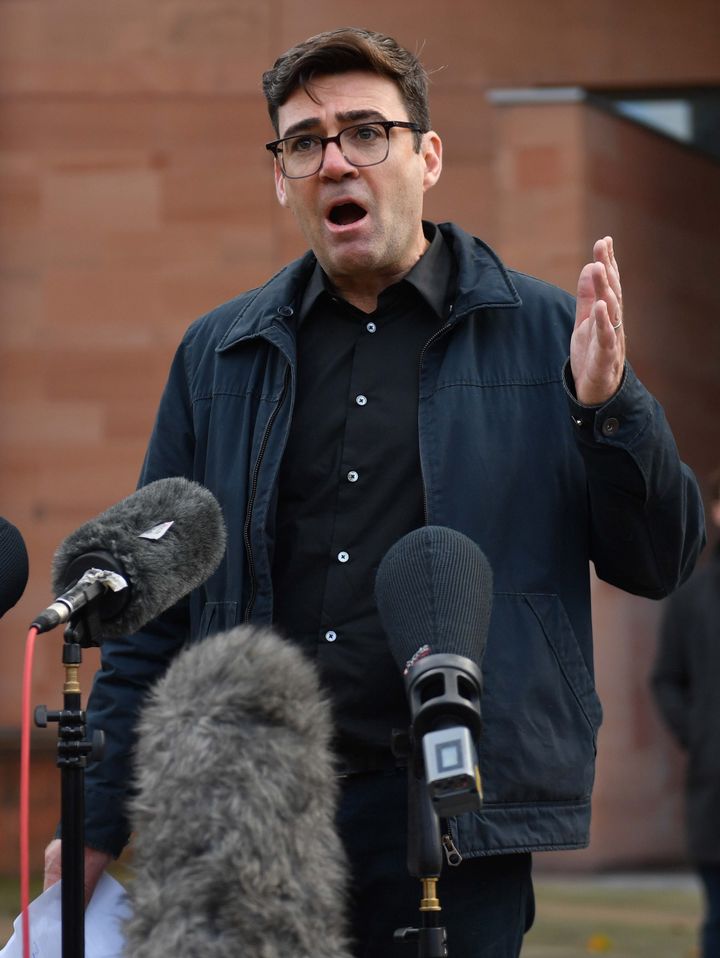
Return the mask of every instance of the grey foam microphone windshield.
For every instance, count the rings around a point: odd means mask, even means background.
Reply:
[[[0,517],[0,618],[19,601],[27,584],[29,568],[27,550],[22,536],[18,529],[6,519]]]
[[[334,822],[338,786],[330,750],[332,727],[329,703],[321,693],[316,670],[296,647],[269,631],[239,627],[185,648],[151,692],[140,714],[135,762],[135,787],[128,811],[135,836],[133,879],[128,889],[134,911],[125,929],[128,955],[138,958],[227,958],[244,955],[271,958],[349,958],[345,936],[344,903],[347,865]]]
[[[375,588],[377,605],[393,656],[403,673],[418,654],[443,653],[464,656],[479,665],[484,654],[492,605],[492,572],[489,562],[478,546],[465,535],[446,527],[426,526],[405,535],[387,552],[378,569]]]
[[[181,477],[171,477],[148,484],[80,527],[61,544],[53,559],[52,573],[53,589],[60,598],[34,621],[43,631],[67,620],[74,611],[78,590],[71,588],[92,569],[107,570],[123,577],[129,586],[116,592],[100,587],[97,607],[104,637],[131,633],[154,618],[208,579],[217,568],[224,554],[226,535],[220,507],[212,493],[201,485]],[[66,602],[61,594],[66,590],[68,598]],[[76,603],[83,606],[82,596]]]

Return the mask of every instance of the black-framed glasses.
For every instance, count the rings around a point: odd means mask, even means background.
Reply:
[[[321,169],[324,158],[325,148],[328,143],[336,143],[347,162],[356,167],[367,167],[382,163],[388,157],[390,145],[390,129],[403,128],[420,134],[428,132],[415,123],[406,121],[372,121],[346,127],[334,136],[323,137],[315,134],[301,134],[266,143],[266,148],[279,160],[284,175],[289,178],[304,178],[315,174]]]

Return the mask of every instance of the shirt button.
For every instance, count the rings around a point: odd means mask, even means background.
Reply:
[[[289,317],[293,316],[294,312],[293,308],[288,305],[284,305],[278,308],[278,314],[284,317]]]
[[[348,562],[349,558],[349,554],[344,551],[338,552],[337,558],[339,562],[344,563]]]
[[[337,639],[337,635],[335,631],[330,630],[325,633],[325,639],[329,642],[333,642]]]
[[[601,429],[602,433],[606,436],[612,436],[619,430],[619,420],[614,417],[608,417],[603,423]]]
[[[370,333],[375,333],[377,329],[376,323],[372,322],[368,322],[366,326],[367,331]]]
[[[356,471],[352,470],[348,472],[347,477],[348,481],[353,483],[357,481],[359,477],[359,475]]]
[[[367,396],[361,394],[355,397],[355,401],[358,406],[363,406],[367,404]]]

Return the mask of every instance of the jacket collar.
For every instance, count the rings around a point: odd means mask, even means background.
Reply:
[[[522,301],[504,265],[495,252],[485,243],[469,234],[452,223],[441,223],[439,226],[454,255],[457,266],[457,286],[454,302],[454,313],[456,319],[471,311],[487,308],[509,308],[521,306]]]
[[[303,292],[317,261],[312,252],[307,252],[304,256],[290,263],[260,287],[248,295],[216,348],[216,352],[222,352],[249,338],[264,336],[274,341],[286,337],[288,320],[299,310]],[[457,265],[457,288],[454,300],[454,322],[471,311],[486,308],[514,308],[521,305],[521,300],[504,265],[491,248],[452,223],[437,224],[451,249]]]
[[[216,352],[222,352],[245,340],[259,336],[266,336],[274,340],[273,331],[282,327],[286,330],[288,320],[299,310],[302,294],[316,263],[315,255],[309,252],[287,265],[272,277],[262,286],[251,292],[245,297],[242,305],[216,348]]]

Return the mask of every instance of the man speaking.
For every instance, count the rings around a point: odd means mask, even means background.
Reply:
[[[333,702],[336,752],[343,787],[337,821],[352,867],[351,929],[358,958],[391,955],[393,930],[416,919],[418,893],[406,866],[406,775],[389,750],[392,730],[410,723],[403,682],[381,627],[374,599],[374,573],[387,550],[406,533],[428,524],[457,530],[477,544],[490,561],[495,591],[483,668],[482,810],[441,821],[451,862],[442,875],[443,917],[452,958],[516,957],[533,916],[531,852],[587,845],[600,705],[593,685],[589,560],[603,580],[639,595],[662,598],[688,576],[704,541],[702,505],[694,477],[680,461],[664,413],[627,364],[620,275],[611,237],[600,238],[579,277],[576,297],[505,267],[492,250],[454,224],[423,221],[423,197],[442,175],[442,142],[430,124],[425,68],[391,38],[360,29],[342,29],[311,38],[283,54],[262,78],[275,138],[270,143],[278,201],[296,217],[311,250],[261,286],[208,313],[188,328],[171,369],[139,481],[179,476],[203,482],[221,503],[229,535],[225,561],[206,585],[138,634],[106,641],[89,708],[90,724],[106,732],[106,757],[87,771],[88,882],[128,841],[126,810],[134,723],[145,692],[184,644],[243,623],[273,625],[315,661]],[[57,844],[48,853],[49,881],[57,874]]]

